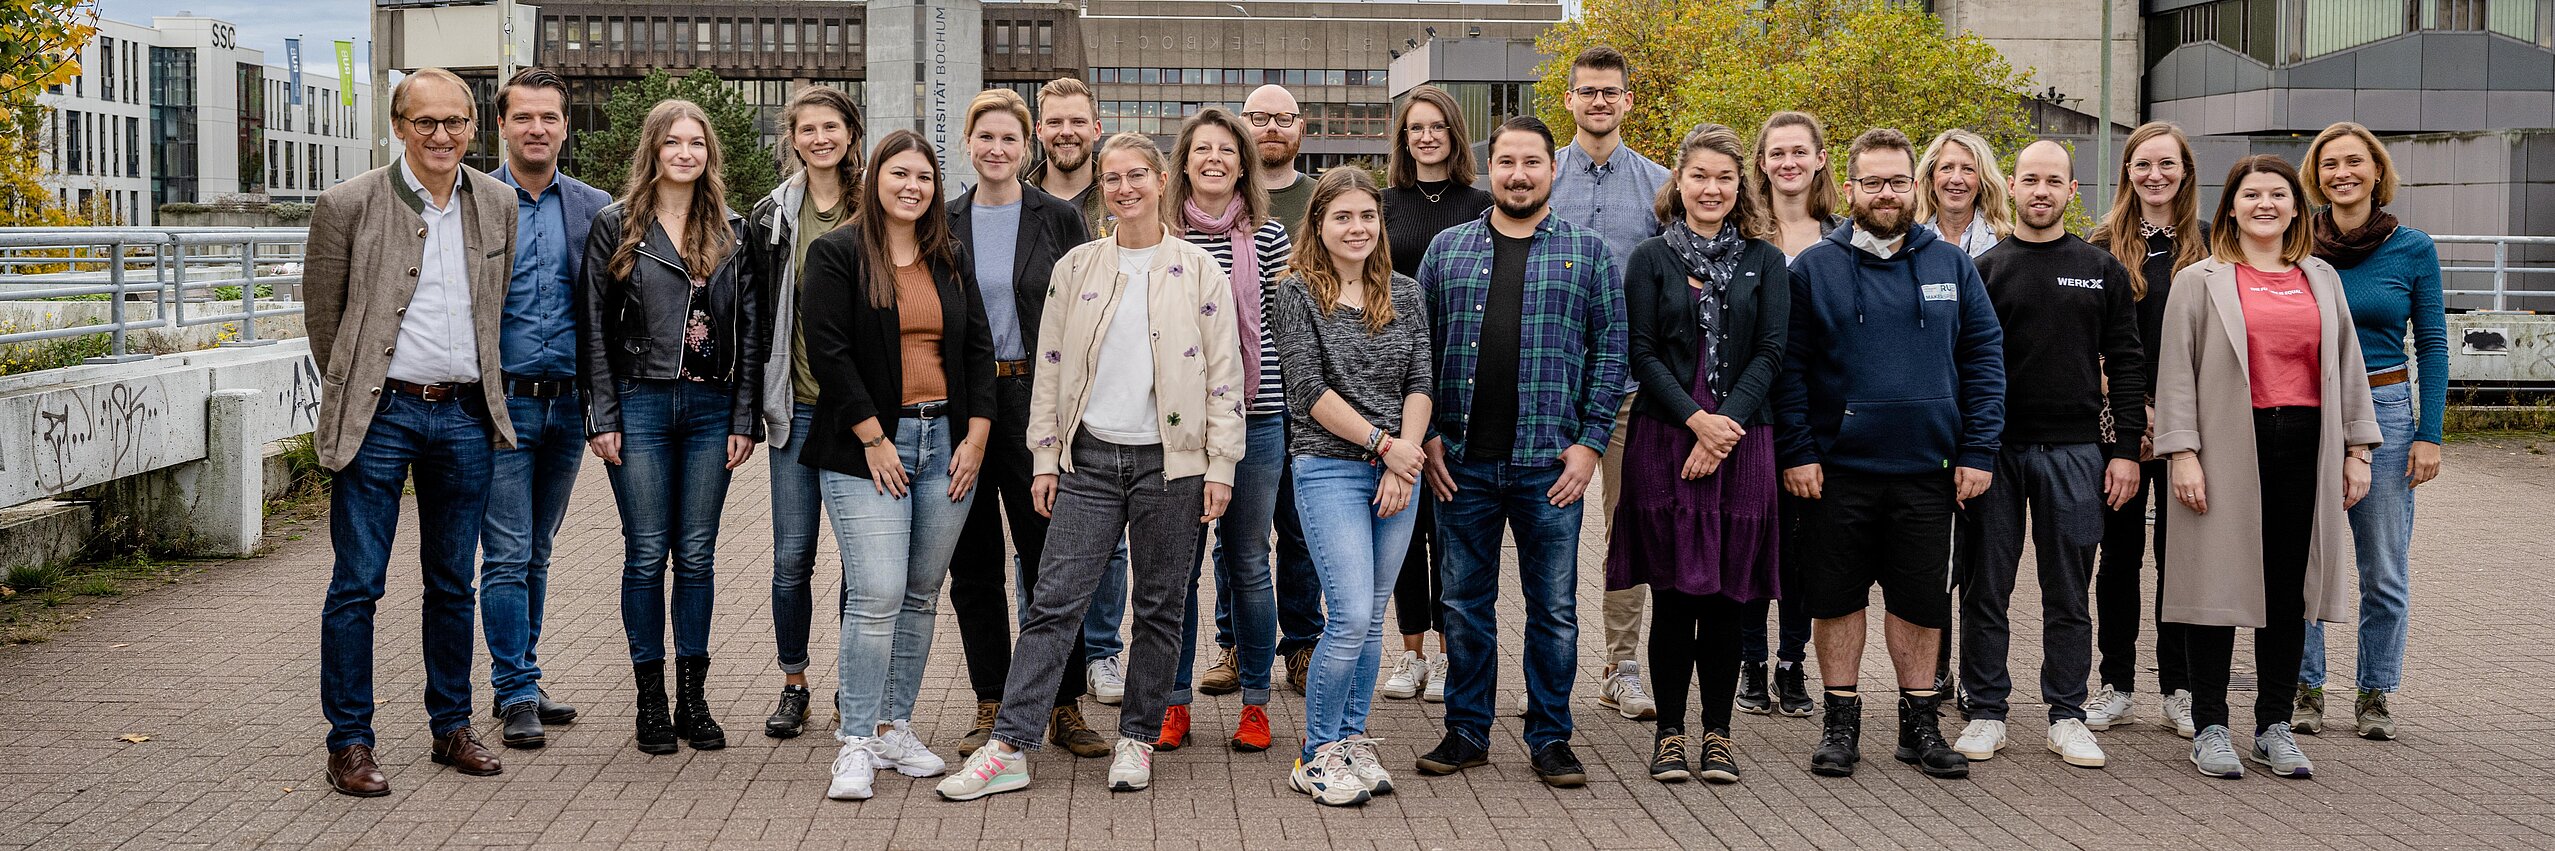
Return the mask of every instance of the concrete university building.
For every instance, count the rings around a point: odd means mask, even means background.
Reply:
[[[81,75],[38,96],[42,182],[65,206],[93,211],[101,222],[138,226],[152,225],[161,204],[242,201],[311,202],[322,189],[368,169],[372,134],[364,127],[371,108],[368,87],[358,81],[351,106],[341,101],[344,85],[333,74],[313,73],[312,68],[335,69],[333,47],[325,40],[306,41],[300,91],[292,93],[289,70],[267,62],[262,50],[242,48],[236,25],[210,17],[155,17],[149,25],[99,19],[95,36],[80,51]]]

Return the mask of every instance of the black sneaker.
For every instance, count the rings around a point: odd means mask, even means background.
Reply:
[[[1531,757],[1533,769],[1539,778],[1548,785],[1557,788],[1576,788],[1586,785],[1586,771],[1567,741],[1555,741],[1534,752]]]
[[[1486,747],[1474,744],[1459,734],[1450,731],[1442,740],[1438,747],[1417,759],[1417,767],[1421,773],[1434,776],[1448,775],[1470,768],[1488,764]]]
[[[1806,689],[1806,671],[1800,663],[1790,663],[1776,666],[1773,676],[1779,714],[1789,717],[1810,717],[1816,706]]]
[[[1860,760],[1859,743],[1861,728],[1861,702],[1859,697],[1844,697],[1829,693],[1821,741],[1811,758],[1812,771],[1817,776],[1842,777],[1851,776]]]
[[[1656,736],[1654,744],[1654,754],[1649,767],[1650,776],[1657,781],[1665,783],[1680,783],[1690,779],[1691,773],[1686,756],[1688,740],[1681,730],[1672,729]]]
[[[1969,773],[1969,759],[1954,749],[1946,742],[1939,729],[1940,696],[1918,697],[1902,695],[1899,702],[1900,722],[1899,738],[1895,756],[1899,761],[1915,765],[1927,776],[1946,779],[1966,778]]]
[[[538,715],[538,701],[524,700],[507,706],[500,714],[502,721],[502,742],[506,747],[518,749],[536,749],[546,745],[546,735],[542,721]]]
[[[1728,729],[1706,729],[1701,741],[1701,768],[1698,774],[1705,781],[1718,784],[1735,783],[1739,781],[1739,771]]]
[[[765,732],[768,737],[784,739],[797,737],[803,733],[807,720],[811,691],[804,685],[785,685],[774,713],[767,718]]]
[[[1760,715],[1768,714],[1773,706],[1768,691],[1767,663],[1746,663],[1740,667],[1739,682],[1735,698],[1735,706],[1738,711]]]

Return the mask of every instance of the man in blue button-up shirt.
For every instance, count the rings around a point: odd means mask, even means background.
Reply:
[[[506,163],[493,176],[515,189],[519,233],[502,325],[500,352],[508,407],[518,432],[516,447],[496,453],[482,537],[481,606],[498,716],[503,720],[503,743],[509,747],[538,748],[546,742],[543,724],[573,721],[577,710],[551,700],[541,688],[537,652],[552,542],[564,516],[586,441],[575,383],[577,363],[574,288],[590,223],[611,198],[605,193],[556,171],[565,137],[565,84],[554,72],[528,67],[514,76],[498,94],[501,133],[507,143]]]

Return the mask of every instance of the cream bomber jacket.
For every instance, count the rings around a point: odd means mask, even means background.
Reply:
[[[1238,326],[1228,314],[1233,296],[1225,273],[1208,252],[1166,232],[1152,260],[1148,299],[1156,398],[1167,480],[1203,474],[1208,482],[1231,485],[1247,442],[1244,406],[1251,388],[1242,387]],[[1041,320],[1026,438],[1038,475],[1071,471],[1070,445],[1079,431],[1102,339],[1126,287],[1116,240],[1104,237],[1072,249],[1055,266]]]

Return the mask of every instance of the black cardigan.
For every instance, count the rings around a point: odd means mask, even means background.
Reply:
[[[1690,393],[1700,353],[1696,299],[1684,263],[1664,237],[1654,237],[1639,244],[1628,260],[1625,277],[1630,369],[1640,386],[1639,412],[1682,427],[1700,407]],[[1749,239],[1743,246],[1724,309],[1720,355],[1726,365],[1713,389],[1721,401],[1718,412],[1749,428],[1773,422],[1768,395],[1784,359],[1790,294],[1788,271],[1779,248],[1763,240]]]
[[[885,436],[896,436],[902,405],[901,321],[896,307],[873,308],[861,292],[865,263],[859,227],[842,227],[816,239],[809,248],[800,307],[809,366],[820,388],[811,430],[801,447],[801,464],[865,479],[871,474],[853,425],[876,416]],[[931,269],[943,312],[942,363],[949,396],[946,414],[962,429],[967,418],[995,416],[994,364],[987,320],[963,246],[957,246],[956,263]]]
[[[1015,309],[1025,352],[1037,353],[1040,318],[1055,263],[1072,249],[1089,240],[1088,231],[1080,210],[1032,185],[1022,184],[1022,208],[1013,260],[1013,288]],[[971,211],[977,189],[972,187],[946,206],[953,237],[960,245],[972,248],[975,244]]]

